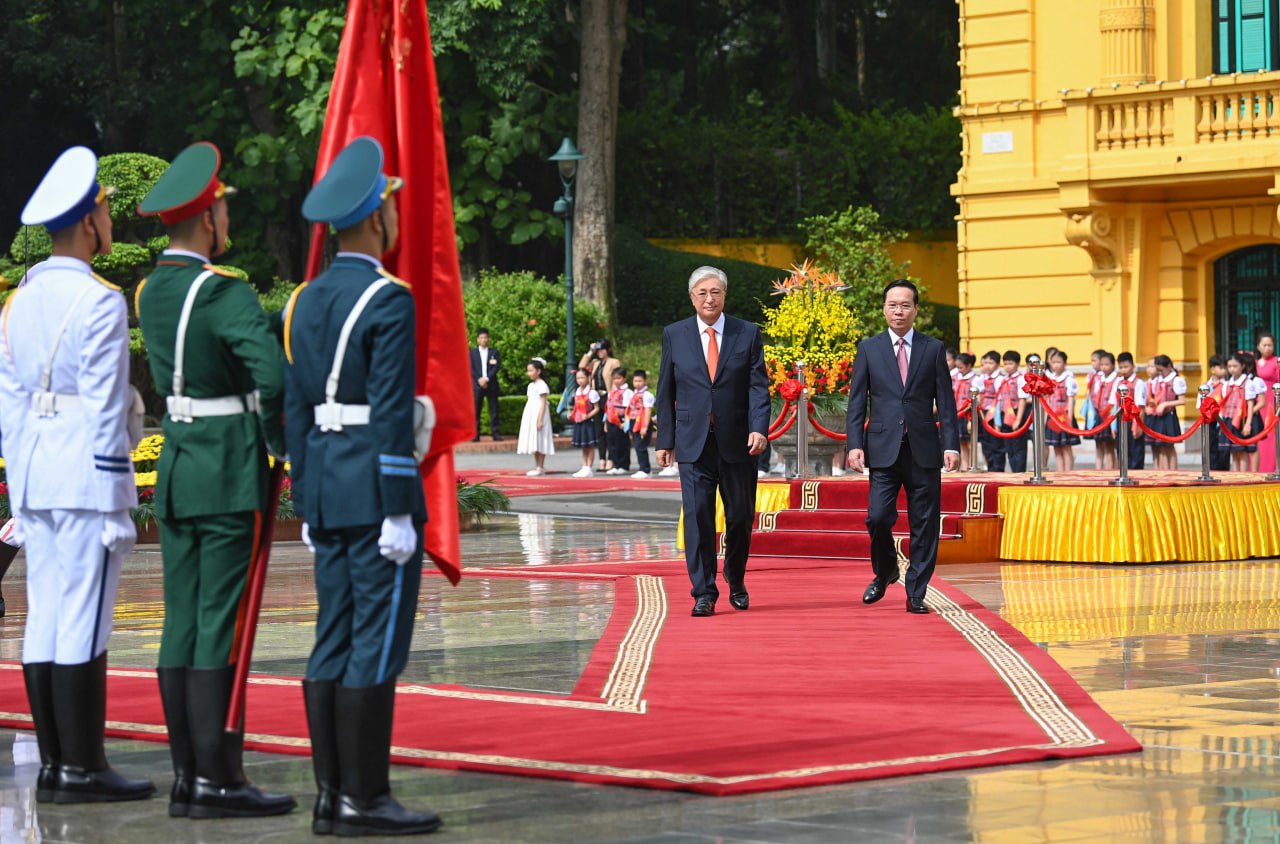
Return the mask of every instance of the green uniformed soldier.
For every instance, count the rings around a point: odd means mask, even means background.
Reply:
[[[227,196],[234,191],[219,181],[220,151],[211,143],[199,142],[182,151],[138,207],[141,214],[158,214],[171,238],[153,273],[136,288],[135,303],[156,387],[166,396],[165,439],[158,467],[155,501],[163,556],[165,617],[157,672],[176,774],[168,814],[198,818],[275,815],[291,811],[296,804],[292,796],[265,794],[247,781],[242,768],[243,732],[223,731],[236,668],[235,653],[250,561],[260,537],[268,492],[268,450],[283,455],[281,351],[251,286],[209,262],[224,251],[228,233]]]
[[[285,312],[286,420],[295,505],[304,518],[304,538],[314,551],[319,606],[316,641],[307,669],[304,689],[319,796],[312,825],[315,832],[347,835],[427,833],[441,826],[437,814],[408,811],[391,797],[388,774],[396,679],[406,665],[421,574],[426,509],[415,447],[414,299],[406,284],[384,270],[379,258],[395,245],[398,228],[395,194],[402,182],[382,174],[383,151],[375,140],[364,136],[347,145],[306,198],[302,214],[311,221],[330,224],[337,232],[339,250],[330,268],[296,291]]]

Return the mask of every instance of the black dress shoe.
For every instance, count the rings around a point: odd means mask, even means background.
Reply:
[[[482,441],[480,436],[476,436],[470,440],[474,443]]]
[[[499,442],[504,440],[503,436],[499,434],[493,434],[491,439],[495,442]]]
[[[896,577],[883,579],[876,577],[867,587],[862,597],[862,602],[868,605],[876,602],[883,598],[887,590],[887,586],[896,581]]]
[[[730,592],[729,601],[732,607],[737,610],[747,610],[749,607],[749,596],[745,588],[745,583],[730,584]]]
[[[692,617],[705,617],[714,615],[716,602],[714,598],[704,596],[698,598],[691,613]]]
[[[923,599],[917,598],[907,598],[906,603],[906,612],[914,614],[927,614],[931,611],[925,605]]]

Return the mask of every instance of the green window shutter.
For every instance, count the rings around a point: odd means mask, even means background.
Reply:
[[[1267,0],[1237,0],[1237,45],[1234,70],[1242,72],[1270,69],[1273,51],[1271,42],[1272,22],[1272,3]]]

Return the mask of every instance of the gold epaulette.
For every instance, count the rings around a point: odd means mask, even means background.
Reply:
[[[207,263],[202,265],[204,269],[224,277],[235,278],[240,278],[237,274],[229,270]]]
[[[412,290],[411,285],[406,281],[392,274],[382,267],[378,267],[377,271],[381,276],[402,287],[408,290]]]
[[[144,277],[139,283],[135,290],[134,301],[135,315],[140,315],[140,296],[143,289],[149,278],[150,277]]]
[[[113,291],[121,292],[122,288],[114,284],[96,273],[91,273],[92,277],[101,284]]]
[[[293,310],[299,295],[309,282],[304,282],[295,289],[287,302],[284,310],[283,329],[283,341],[284,349],[288,363],[292,365],[293,361],[291,350],[291,325]]]

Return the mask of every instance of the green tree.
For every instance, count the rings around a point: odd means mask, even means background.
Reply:
[[[889,246],[902,238],[905,233],[885,227],[876,211],[869,207],[849,207],[842,211],[806,218],[801,225],[807,237],[806,247],[821,267],[835,272],[848,287],[843,295],[853,314],[855,333],[863,338],[887,329],[883,313],[883,289],[896,278],[910,278],[920,290],[921,304],[915,327],[928,334],[933,326],[933,308],[925,296],[927,289],[918,279],[908,275],[909,263],[895,264],[888,250]]]

